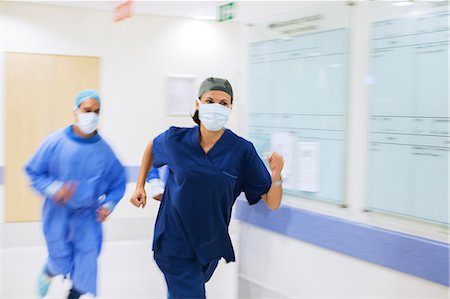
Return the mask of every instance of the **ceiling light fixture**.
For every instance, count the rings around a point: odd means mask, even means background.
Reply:
[[[400,7],[409,6],[415,3],[412,2],[414,1],[398,1],[400,2],[395,2],[391,5],[395,6],[399,6]]]

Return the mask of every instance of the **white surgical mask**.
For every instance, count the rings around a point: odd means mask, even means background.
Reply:
[[[207,130],[212,131],[218,131],[224,128],[225,125],[229,118],[230,112],[232,110],[220,104],[215,103],[211,104],[203,104],[199,102],[199,118],[201,122],[206,128]]]
[[[97,128],[99,120],[99,118],[98,114],[94,112],[90,112],[86,113],[79,112],[77,115],[77,126],[80,130],[83,133],[88,135],[94,132]]]

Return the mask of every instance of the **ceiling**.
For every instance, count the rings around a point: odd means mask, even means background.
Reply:
[[[139,14],[165,16],[171,16],[193,18],[205,16],[217,16],[219,6],[233,1],[155,1],[133,0],[133,14]],[[291,11],[297,9],[319,5],[324,2],[318,1],[234,1],[236,3],[236,20],[244,22],[250,22],[256,19],[270,15]],[[62,6],[109,11],[113,12],[116,6],[126,1],[109,1],[111,0],[83,1],[58,0],[50,1],[28,0],[20,0],[23,2],[29,2],[37,4]]]
[[[167,16],[192,17],[197,15],[210,14],[215,15],[217,7],[222,2],[208,1],[135,1],[133,3],[133,12],[136,14]],[[66,1],[62,0],[56,1],[26,1],[41,4],[73,7],[108,11],[114,11],[115,7],[126,1]]]

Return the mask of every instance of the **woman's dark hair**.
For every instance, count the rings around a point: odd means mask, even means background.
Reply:
[[[199,111],[197,108],[192,116],[191,114],[191,117],[195,123],[199,126],[200,126],[201,122],[199,118]]]

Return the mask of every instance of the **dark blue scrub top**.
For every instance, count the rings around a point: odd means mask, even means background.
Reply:
[[[172,127],[154,139],[153,144],[154,167],[168,166],[170,170],[155,226],[153,249],[163,255],[184,258],[197,258],[203,265],[214,259],[225,258],[227,262],[234,261],[235,257],[228,231],[228,227],[231,217],[232,206],[240,193],[244,192],[249,203],[254,204],[258,202],[263,194],[267,193],[271,185],[271,177],[263,162],[257,154],[252,143],[238,136],[226,128],[224,133],[211,150],[205,154],[199,143],[199,126],[189,128]]]

